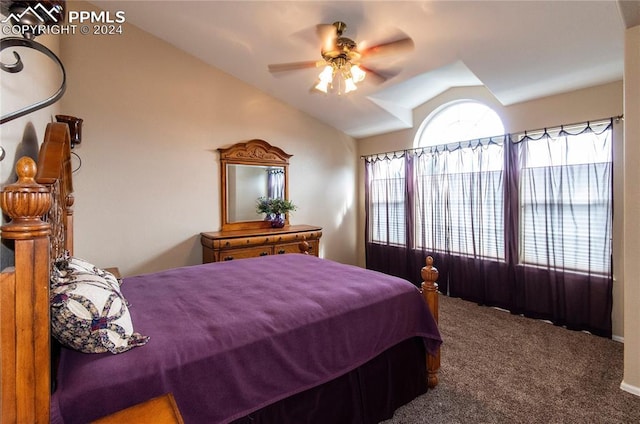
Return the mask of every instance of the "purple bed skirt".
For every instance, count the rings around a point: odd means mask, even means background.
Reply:
[[[400,343],[384,352],[365,364],[346,374],[322,385],[297,394],[268,406],[231,423],[234,424],[274,424],[295,423],[318,424],[336,423],[345,424],[375,424],[392,417],[396,409],[427,392],[426,353],[421,339],[415,338]]]

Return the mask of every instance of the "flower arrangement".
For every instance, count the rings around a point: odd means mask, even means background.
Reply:
[[[273,198],[261,197],[257,199],[256,212],[266,214],[265,220],[270,221],[273,228],[282,228],[285,224],[285,214],[294,210],[296,210],[297,206],[293,204],[290,200],[282,198]]]
[[[259,213],[264,213],[268,216],[271,214],[279,215],[283,214],[288,213],[297,209],[297,206],[287,199],[281,198],[273,198],[261,197],[257,199],[256,211]]]

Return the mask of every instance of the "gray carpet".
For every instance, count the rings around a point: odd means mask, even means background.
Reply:
[[[623,374],[623,344],[581,332],[570,331],[544,322],[513,315],[493,308],[479,306],[463,300],[441,296],[440,305],[440,328],[444,340],[439,385],[400,409],[384,424],[446,423],[640,423],[640,398],[619,389]]]

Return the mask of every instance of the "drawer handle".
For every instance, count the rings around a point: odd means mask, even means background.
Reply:
[[[281,249],[280,251],[279,249],[277,253],[280,254],[285,254],[286,252],[285,250]]]
[[[262,252],[258,255],[261,256],[267,256],[268,254],[268,252]]]
[[[233,256],[227,256],[223,258],[223,261],[229,261],[234,259]]]

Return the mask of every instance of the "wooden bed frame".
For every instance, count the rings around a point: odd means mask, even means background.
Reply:
[[[65,250],[73,254],[73,194],[70,155],[70,138],[67,123],[48,123],[37,166],[31,158],[23,157],[16,164],[18,181],[3,188],[0,197],[0,206],[11,221],[1,227],[2,243],[13,244],[15,255],[15,266],[2,271],[0,275],[0,423],[48,423],[50,419],[51,357],[49,307],[49,278],[53,259],[60,257]],[[421,271],[423,296],[437,323],[438,317],[437,269],[433,267],[433,258],[427,257],[425,266]],[[440,366],[440,351],[436,356],[427,356],[428,386],[433,389],[438,383],[437,373]]]

